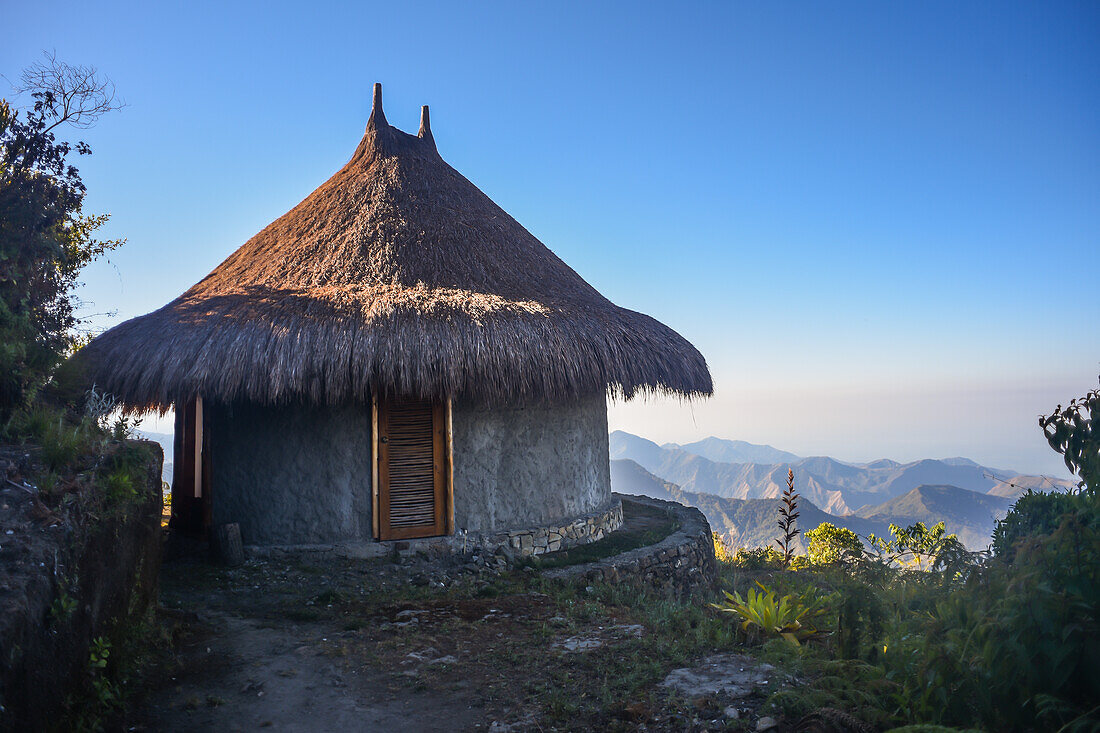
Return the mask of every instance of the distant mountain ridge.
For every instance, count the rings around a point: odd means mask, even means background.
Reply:
[[[783,459],[777,463],[729,462],[717,461],[693,451],[705,452],[711,455],[747,455],[755,451],[762,456],[787,453],[771,447],[713,438],[686,445],[667,444],[663,446],[623,431],[610,433],[610,458],[633,460],[649,472],[678,486],[685,491],[739,499],[770,499],[781,495],[789,469],[794,471],[797,490],[817,506],[834,515],[841,516],[903,495],[919,486],[953,486],[973,492],[1014,499],[1027,486],[1043,486],[1051,490],[1066,490],[1072,485],[1068,481],[1016,474],[982,466],[966,458],[926,459],[905,463],[882,459],[864,464],[849,463],[825,456]]]
[[[613,491],[626,494],[640,494],[696,507],[704,513],[713,531],[718,533],[732,548],[770,546],[777,535],[776,519],[779,503],[778,499],[734,499],[687,491],[650,473],[635,462],[628,459],[611,460],[611,478]],[[807,544],[801,532],[816,527],[824,521],[849,528],[861,535],[887,533],[889,524],[853,516],[837,517],[821,510],[811,502],[804,500],[799,503],[798,536],[793,544],[797,552],[805,553]]]
[[[948,524],[948,532],[956,534],[969,549],[983,549],[990,543],[992,531],[996,520],[1003,518],[1014,501],[1008,498],[969,491],[953,486],[935,485],[923,485],[915,488],[905,494],[875,506],[864,506],[855,515],[867,519],[906,527],[920,521],[930,525],[942,520]]]
[[[680,449],[718,463],[747,463],[774,464],[799,460],[800,456],[789,452],[777,449],[769,445],[759,445],[737,440],[731,440],[709,437],[693,443],[682,445],[668,442],[660,447],[668,449]]]
[[[174,444],[174,438],[172,434],[159,433],[150,431],[139,430],[134,431],[137,437],[156,442],[161,445],[164,455],[164,461],[162,469],[162,481],[172,484],[173,474]]]
[[[804,496],[798,505],[799,517],[797,521],[799,535],[795,543],[796,551],[805,552],[806,544],[803,533],[825,522],[850,529],[862,537],[872,534],[888,537],[890,524],[908,526],[919,521],[931,525],[944,520],[948,532],[954,534],[971,550],[981,550],[988,547],[996,520],[1003,516],[1012,502],[1008,499],[982,494],[951,486],[919,486],[901,496],[878,505],[867,506],[855,515],[838,516],[822,510]],[[741,499],[720,497],[704,493],[690,492],[647,471],[637,463],[628,459],[618,459],[611,462],[612,489],[618,493],[639,494],[674,501],[701,509],[712,527],[732,548],[769,546],[777,536],[778,499]]]

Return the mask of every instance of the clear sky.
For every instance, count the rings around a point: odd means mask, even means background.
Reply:
[[[610,424],[661,441],[687,442],[710,434],[850,460],[963,456],[1004,468],[1065,474],[1036,427],[1036,416],[1095,386],[1100,366],[1100,6],[1096,2],[739,3],[288,3],[22,3],[0,0],[0,73],[12,80],[47,48],[67,62],[98,65],[130,105],[83,135],[95,152],[82,162],[89,211],[113,214],[107,234],[130,239],[109,261],[89,268],[82,295],[100,328],[159,307],[205,275],[235,248],[318,186],[349,159],[369,115],[371,83],[382,81],[390,124],[415,132],[420,104],[431,104],[433,131],[441,154],[609,298],[668,323],[701,348],[715,376],[716,398],[688,406],[668,399],[612,406]]]

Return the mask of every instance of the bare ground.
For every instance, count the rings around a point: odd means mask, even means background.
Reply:
[[[531,569],[496,571],[492,557],[451,567],[395,561],[358,561],[316,557],[255,562],[233,569],[215,567],[198,557],[167,561],[161,573],[161,648],[131,694],[131,703],[116,725],[121,729],[154,731],[239,730],[325,731],[448,730],[747,730],[767,692],[762,688],[737,698],[712,694],[692,695],[660,684],[671,670],[732,646],[733,633],[697,600],[687,604],[638,596],[613,587],[575,587],[546,580]],[[732,703],[744,712],[735,720],[724,713]]]

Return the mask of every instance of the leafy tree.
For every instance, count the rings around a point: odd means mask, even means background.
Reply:
[[[840,528],[828,522],[824,522],[814,529],[806,532],[805,536],[809,541],[808,554],[811,564],[818,565],[826,565],[857,560],[863,556],[863,543],[855,532],[847,528]]]
[[[1100,389],[1091,391],[1083,397],[1073,399],[1065,409],[1060,404],[1051,415],[1039,417],[1039,425],[1052,448],[1063,455],[1066,466],[1081,479],[1079,487],[1095,493],[1100,492],[1100,409]]]
[[[93,234],[105,224],[109,215],[88,215],[83,212],[85,188],[77,169],[70,162],[71,154],[86,155],[92,151],[83,141],[74,145],[55,138],[55,129],[66,124],[80,129],[90,127],[102,114],[123,106],[115,100],[114,87],[91,67],[74,67],[47,56],[46,61],[27,68],[16,91],[29,93],[34,102],[30,109],[16,110],[7,99],[0,100],[0,426],[8,421],[14,410],[26,404],[40,386],[47,382],[56,366],[78,345],[75,287],[80,270],[102,254],[122,244],[124,240],[97,240]]]
[[[893,539],[887,540],[871,534],[868,538],[880,555],[903,566],[919,570],[931,570],[941,563],[942,558],[966,552],[954,534],[946,534],[945,522],[941,521],[929,528],[922,521],[904,528],[892,524],[888,527]]]
[[[1071,494],[1035,492],[1029,489],[1020,497],[1002,520],[998,521],[994,529],[992,547],[994,556],[1010,561],[1015,557],[1016,546],[1025,538],[1052,534],[1060,525],[1064,515],[1081,505],[1083,497]]]

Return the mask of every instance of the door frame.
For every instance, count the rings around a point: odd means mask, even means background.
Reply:
[[[452,401],[449,397],[443,400],[433,400],[433,427],[435,434],[433,440],[442,440],[443,466],[443,534],[434,536],[449,536],[454,534],[453,445],[453,430]],[[381,519],[381,501],[382,497],[380,447],[379,440],[382,423],[382,406],[385,398],[374,392],[371,399],[371,433],[370,442],[372,471],[371,476],[371,506],[373,538],[377,541],[394,541],[406,538],[398,536],[392,536],[382,540],[383,531]],[[443,415],[441,420],[434,419],[437,407]]]

